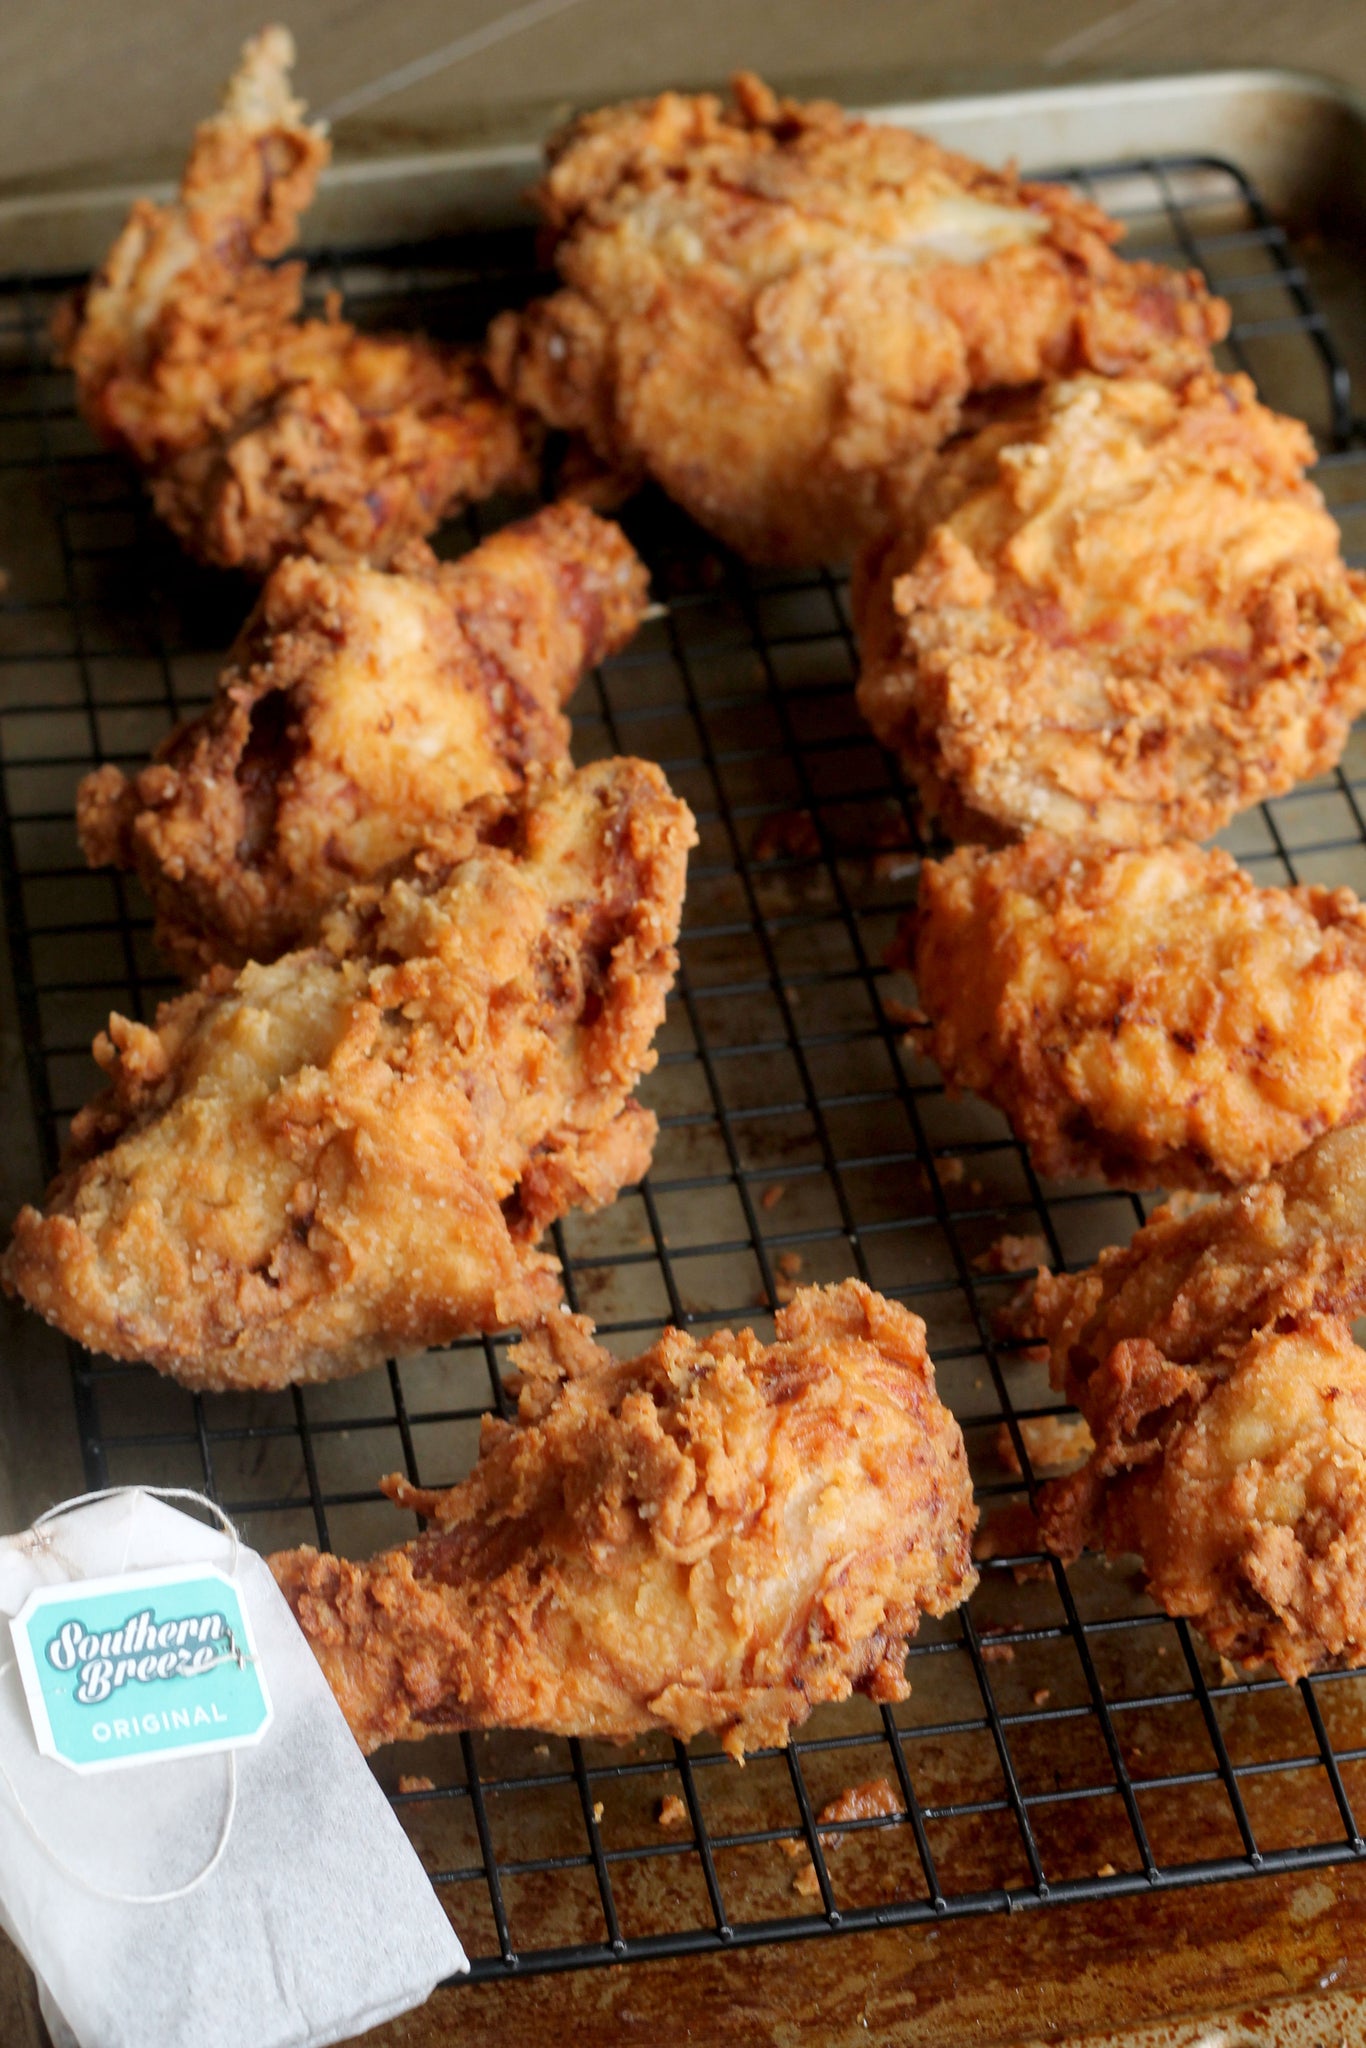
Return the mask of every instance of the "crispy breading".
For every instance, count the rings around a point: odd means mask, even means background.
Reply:
[[[478,353],[407,335],[365,335],[337,317],[300,319],[302,264],[267,265],[289,247],[330,151],[321,127],[308,125],[288,86],[294,48],[286,31],[274,27],[247,43],[219,113],[198,127],[177,201],[166,207],[139,200],[99,272],[60,312],[56,328],[59,357],[75,371],[80,409],[103,440],[131,456],[147,475],[155,507],[193,554],[213,564],[262,573],[288,552],[381,562],[472,500],[530,481],[528,427],[491,384]]]
[[[732,1754],[785,1739],[815,1705],[860,1691],[885,1702],[905,1698],[904,1652],[922,1613],[946,1614],[975,1586],[969,1546],[976,1519],[961,1432],[938,1400],[921,1320],[854,1281],[801,1292],[776,1317],[776,1342],[722,1330],[698,1342],[672,1328],[643,1356],[623,1362],[597,1345],[585,1318],[552,1317],[512,1355],[520,1377],[515,1420],[485,1419],[478,1462],[468,1480],[442,1493],[385,1480],[390,1497],[428,1518],[427,1534],[361,1565],[305,1548],[269,1560],[363,1749],[445,1730],[504,1726],[618,1740],[659,1728],[683,1739],[712,1730]]]
[[[1118,1345],[1090,1393],[1105,1438],[1082,1473],[1044,1488],[1040,1519],[1045,1543],[1068,1559],[1089,1539],[1114,1554],[1138,1553],[1150,1594],[1171,1614],[1189,1617],[1221,1655],[1250,1666],[1268,1662],[1289,1682],[1314,1671],[1366,1665],[1366,1358],[1345,1320],[1330,1316],[1256,1334],[1235,1355],[1193,1368],[1176,1368],[1142,1338]]]
[[[1329,1129],[1366,1111],[1366,910],[1349,888],[1258,888],[1226,853],[1187,844],[1085,853],[1043,832],[996,852],[970,846],[922,868],[919,906],[901,941],[913,954],[919,997],[932,1022],[922,1041],[953,1089],[973,1089],[1005,1113],[1041,1174],[1102,1174],[1124,1185],[1227,1189],[1258,1179]]]
[[[1091,368],[1110,374],[1141,362],[1155,375],[1179,374],[1206,359],[1229,317],[1194,276],[1118,259],[1111,245],[1121,230],[1098,209],[1062,187],[1020,183],[904,130],[852,118],[831,103],[781,100],[751,74],[737,77],[733,103],[672,93],[587,114],[550,143],[548,171],[536,193],[564,290],[497,320],[490,332],[490,364],[504,389],[555,427],[580,435],[624,489],[649,474],[699,521],[750,559],[804,564],[839,559],[911,511],[928,455],[956,427],[969,394]]]
[[[1092,1267],[1078,1274],[1040,1272],[1022,1331],[1045,1337],[1052,1347],[1054,1382],[1087,1411],[1080,1394],[1089,1376],[1121,1341],[1140,1335],[1180,1365],[1239,1350],[1257,1330],[1318,1314],[1355,1315],[1366,1303],[1366,1125],[1358,1124],[1328,1133],[1264,1181],[1235,1194],[1191,1205],[1185,1197],[1160,1207],[1126,1246],[1106,1248]]]
[[[917,513],[864,555],[855,578],[854,606],[861,651],[860,708],[955,837],[1001,840],[1041,826],[1079,844],[1138,845],[1213,835],[1237,811],[1333,766],[1366,699],[1366,578],[1343,567],[1337,527],[1304,472],[1314,453],[1306,428],[1258,405],[1248,379],[1199,373],[1177,389],[1143,378],[1080,378],[1053,388],[945,453]]]
[[[533,1247],[547,1224],[574,1206],[600,1206],[647,1169],[656,1125],[630,1092],[656,1061],[652,1046],[673,977],[692,818],[652,763],[619,760],[543,773],[521,801],[487,801],[387,879],[356,887],[328,916],[318,946],[233,974],[223,968],[159,1012],[155,1029],[115,1016],[94,1051],[112,1086],[79,1114],[44,1213],[25,1206],[0,1269],[3,1285],[88,1348],[152,1364],[194,1388],[267,1387],[352,1373],[385,1359],[534,1317],[557,1302],[556,1262]]]
[[[1046,1485],[1040,1499],[1040,1527],[1047,1546],[1069,1561],[1090,1541],[1115,1554],[1138,1552],[1150,1591],[1169,1613],[1190,1617],[1219,1652],[1249,1665],[1267,1661],[1289,1681],[1319,1669],[1366,1665],[1366,1357],[1353,1340],[1350,1323],[1366,1301],[1366,1128],[1329,1133],[1275,1178],[1179,1217],[1161,1210],[1126,1248],[1107,1251],[1088,1273],[1038,1277],[1033,1316],[1050,1349],[1053,1381],[1082,1411],[1096,1446],[1080,1471]]]
[[[189,977],[216,963],[264,961],[315,938],[324,909],[342,890],[392,864],[473,799],[518,790],[530,766],[568,759],[569,726],[560,710],[588,667],[624,645],[639,623],[647,596],[646,573],[620,530],[579,507],[564,504],[502,531],[455,564],[439,564],[423,543],[413,543],[392,571],[290,558],[274,569],[224,669],[209,709],[168,736],[150,765],[131,777],[110,764],[85,777],[77,796],[78,830],[89,862],[134,869],[152,899],[160,948]]]

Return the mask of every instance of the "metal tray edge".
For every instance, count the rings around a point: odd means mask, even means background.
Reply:
[[[1235,160],[1257,183],[1278,215],[1304,226],[1331,214],[1355,226],[1366,220],[1366,98],[1331,79],[1284,69],[1229,69],[863,106],[860,111],[911,128],[988,161],[1017,160],[1028,170],[1149,153],[1215,155]],[[305,246],[420,241],[445,233],[528,221],[524,192],[537,175],[541,151],[530,141],[490,146],[445,148],[337,162],[326,173],[307,223]],[[122,185],[0,198],[0,273],[81,270],[100,260],[140,187]],[[170,186],[149,188],[152,197],[169,197]]]

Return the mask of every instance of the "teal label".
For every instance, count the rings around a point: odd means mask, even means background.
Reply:
[[[39,1751],[81,1772],[94,1772],[191,1753],[226,1750],[254,1744],[269,1725],[272,1709],[244,1605],[234,1582],[214,1567],[200,1564],[129,1573],[117,1578],[81,1581],[36,1590],[9,1624]]]

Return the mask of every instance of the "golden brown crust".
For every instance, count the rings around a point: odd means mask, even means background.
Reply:
[[[324,559],[385,561],[472,499],[531,482],[527,425],[492,386],[478,353],[407,336],[366,336],[336,317],[300,319],[302,265],[265,266],[290,245],[329,152],[322,129],[307,125],[287,82],[294,49],[285,31],[271,28],[247,43],[220,113],[198,127],[177,203],[163,207],[139,200],[99,272],[60,312],[55,329],[60,358],[74,370],[81,411],[102,439],[130,455],[147,473],[155,506],[189,550],[207,562],[262,574],[287,553],[308,551]]]
[[[1087,1378],[1121,1341],[1141,1336],[1178,1365],[1236,1352],[1260,1329],[1323,1314],[1352,1317],[1366,1304],[1366,1126],[1356,1124],[1326,1134],[1260,1184],[1188,1209],[1177,1202],[1160,1207],[1126,1246],[1104,1250],[1094,1266],[1079,1274],[1042,1273],[1035,1284],[1031,1326],[1051,1344],[1055,1383],[1080,1405]]]
[[[1198,374],[1176,389],[1140,377],[1065,383],[944,453],[917,515],[866,554],[855,581],[861,710],[956,836],[1001,840],[1041,826],[1082,845],[1140,845],[1212,835],[1237,811],[1334,765],[1366,697],[1366,580],[1342,566],[1337,528],[1303,472],[1314,453],[1306,429],[1259,406],[1247,379]]]
[[[650,474],[696,518],[750,559],[803,563],[838,559],[910,511],[930,452],[954,429],[969,393],[1092,368],[1111,373],[1143,362],[1155,376],[1177,375],[1203,361],[1228,318],[1195,277],[1119,260],[1110,246],[1119,231],[1098,209],[1059,187],[1020,183],[903,130],[851,118],[831,104],[781,101],[753,77],[740,77],[732,104],[674,93],[589,114],[552,142],[538,198],[565,289],[522,312],[501,315],[490,332],[490,362],[501,387],[554,426],[584,437],[606,470],[624,479]]]
[[[802,1292],[778,1316],[775,1343],[723,1330],[699,1343],[672,1328],[642,1357],[622,1362],[595,1344],[587,1320],[554,1316],[513,1354],[520,1375],[516,1421],[485,1420],[477,1466],[463,1485],[431,1493],[392,1478],[385,1489],[433,1525],[416,1541],[358,1566],[305,1548],[269,1561],[363,1749],[444,1730],[506,1726],[618,1739],[659,1728],[685,1739],[711,1729],[732,1753],[785,1739],[815,1705],[859,1690],[886,1701],[905,1697],[905,1649],[922,1613],[943,1614],[967,1597],[976,1581],[969,1550],[976,1519],[960,1430],[937,1399],[921,1320],[854,1281]]]
[[[630,1095],[656,1058],[651,1048],[672,980],[692,820],[653,764],[623,760],[543,773],[521,802],[488,802],[387,877],[353,889],[329,914],[318,946],[238,973],[220,967],[194,992],[162,1007],[154,1029],[116,1016],[94,1050],[112,1085],[74,1119],[69,1148],[42,1213],[26,1206],[0,1269],[4,1285],[88,1348],[152,1364],[196,1388],[269,1387],[355,1372],[389,1357],[536,1316],[556,1301],[555,1262],[532,1248],[540,1229],[574,1203],[601,1204],[647,1165],[655,1121]]]
[[[1289,1328],[1260,1330],[1235,1353],[1176,1367],[1149,1341],[1136,1337],[1118,1343],[1088,1382],[1082,1400],[1097,1446],[1081,1471],[1044,1486],[1038,1520],[1043,1543],[1067,1561],[1092,1542],[1114,1556],[1135,1553],[1142,1559],[1147,1590],[1169,1614],[1192,1619],[1218,1653],[1250,1667],[1268,1663],[1288,1682],[1320,1670],[1366,1666],[1366,1357],[1339,1316],[1311,1316]]]
[[[84,778],[77,796],[78,831],[89,862],[135,869],[155,908],[157,944],[188,977],[214,964],[266,960],[316,937],[322,913],[337,894],[397,860],[476,798],[518,791],[530,767],[568,759],[569,726],[560,709],[589,667],[626,643],[638,624],[648,595],[645,571],[619,529],[576,506],[555,506],[499,533],[455,564],[440,564],[419,542],[389,571],[289,558],[273,571],[203,714],[168,736],[149,766],[130,778],[109,765]]]
[[[1324,1130],[1357,1117],[1366,1105],[1366,911],[1349,889],[1258,889],[1227,854],[1182,843],[1150,850],[1079,851],[1049,834],[1036,832],[1018,846],[992,852],[971,846],[923,867],[913,940],[918,996],[932,1023],[924,1041],[952,1088],[971,1088],[1002,1109],[1044,1175],[1102,1174],[1124,1185],[1210,1188],[1242,1186],[1294,1156]]]
[[[414,337],[367,336],[335,320],[304,362],[282,357],[280,389],[220,436],[180,454],[150,477],[154,507],[191,553],[211,564],[262,574],[289,554],[308,553],[323,561],[390,563],[410,540],[430,534],[445,519],[500,490],[529,489],[535,480],[526,427],[506,406],[475,354]]]
[[[1221,1653],[1250,1665],[1267,1660],[1286,1680],[1324,1669],[1366,1665],[1366,1361],[1350,1324],[1366,1302],[1366,1127],[1331,1132],[1258,1187],[1186,1210],[1160,1209],[1127,1247],[1108,1250],[1086,1273],[1039,1275],[1032,1305],[1033,1331],[1049,1344],[1052,1379],[1081,1408],[1095,1443],[1086,1465],[1042,1489],[1039,1520],[1045,1542],[1067,1560],[1089,1542],[1141,1556],[1149,1589],[1170,1613],[1191,1617]]]

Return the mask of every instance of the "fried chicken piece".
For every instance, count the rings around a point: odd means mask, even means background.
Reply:
[[[1366,1360],[1349,1325],[1366,1300],[1366,1131],[1360,1126],[1325,1136],[1275,1179],[1179,1218],[1161,1210],[1125,1249],[1106,1252],[1088,1273],[1039,1276],[1034,1305],[1040,1330],[1050,1345],[1053,1382],[1081,1408],[1096,1445],[1085,1467],[1043,1488],[1039,1523],[1047,1546],[1069,1562],[1087,1542],[1141,1557],[1149,1590],[1170,1614],[1192,1618],[1218,1652],[1248,1665],[1268,1661],[1288,1681],[1319,1669],[1366,1665]]]
[[[834,104],[784,101],[747,73],[733,82],[734,104],[672,93],[586,115],[550,143],[548,171],[536,194],[564,289],[523,311],[501,314],[490,331],[490,365],[505,391],[553,425],[584,437],[595,461],[629,485],[649,474],[699,521],[750,560],[806,564],[841,558],[910,512],[928,456],[956,427],[969,394],[1093,368],[1108,374],[1142,363],[1155,375],[1179,374],[1203,361],[1229,324],[1227,307],[1207,295],[1197,276],[1119,260],[1111,246],[1121,230],[1097,208],[1058,186],[1020,183],[904,130],[852,118]]]
[[[1366,699],[1366,578],[1343,568],[1337,527],[1303,472],[1314,451],[1305,427],[1261,407],[1247,378],[1197,374],[1177,389],[1143,378],[1069,381],[945,452],[916,516],[865,554],[855,579],[854,606],[862,658],[857,700],[881,742],[898,752],[926,802],[955,837],[1000,840],[1041,826],[1082,845],[1140,845],[1213,835],[1237,811],[1333,766]]]
[[[953,1089],[971,1088],[1001,1109],[1045,1176],[1101,1174],[1129,1186],[1228,1188],[1256,1180],[1303,1149],[1318,1134],[1366,1112],[1366,909],[1348,888],[1257,888],[1226,853],[1188,845],[1084,853],[1041,831],[1019,845],[993,852],[970,846],[922,869],[918,910],[901,943],[913,947],[919,998],[933,1023],[922,1041]]]
[[[1182,1367],[1216,1354],[1235,1354],[1261,1329],[1325,1314],[1350,1317],[1366,1306],[1366,1125],[1356,1124],[1326,1134],[1265,1180],[1240,1192],[1193,1205],[1182,1196],[1158,1209],[1126,1246],[1104,1249],[1095,1265],[1081,1274],[1039,1273],[1022,1333],[1046,1340],[1052,1348],[1054,1382],[1089,1414],[1084,1392],[1088,1379],[1123,1341],[1140,1336]]]
[[[288,86],[294,48],[286,31],[274,27],[247,43],[219,113],[199,126],[176,204],[138,200],[99,273],[61,310],[55,331],[60,359],[75,371],[80,411],[104,441],[129,455],[145,471],[156,509],[192,553],[208,563],[262,573],[287,553],[387,562],[406,540],[429,533],[442,518],[501,487],[529,484],[526,425],[490,383],[478,353],[406,335],[365,335],[337,317],[300,319],[302,264],[268,267],[290,245],[329,152],[322,128],[308,125]]]
[[[776,1316],[776,1342],[723,1330],[699,1342],[672,1328],[643,1356],[622,1362],[596,1344],[586,1318],[554,1316],[513,1353],[519,1376],[516,1420],[486,1418],[474,1473],[449,1491],[421,1491],[392,1476],[384,1490],[431,1523],[425,1535],[360,1566],[304,1547],[269,1560],[363,1750],[446,1730],[501,1726],[621,1740],[657,1728],[684,1740],[712,1730],[731,1754],[785,1739],[815,1705],[860,1691],[879,1701],[905,1698],[904,1653],[922,1612],[941,1616],[967,1598],[976,1581],[969,1550],[976,1519],[960,1428],[938,1400],[920,1318],[855,1282],[803,1290]]]
[[[671,986],[692,819],[653,764],[616,760],[544,773],[521,803],[488,802],[417,853],[394,877],[357,887],[328,914],[318,946],[233,974],[220,968],[194,992],[162,1007],[154,1029],[115,1015],[93,1050],[113,1084],[74,1119],[69,1148],[42,1212],[24,1207],[0,1269],[3,1285],[88,1348],[152,1364],[192,1388],[269,1387],[354,1373],[384,1359],[538,1316],[558,1300],[555,1260],[533,1248],[543,1229],[573,1206],[601,1206],[647,1170],[657,1123],[630,1095],[656,1058],[651,1045]]]
[[[392,572],[292,557],[274,569],[226,665],[210,708],[168,737],[149,766],[130,778],[110,764],[85,777],[77,796],[77,827],[90,864],[134,869],[153,902],[160,949],[190,978],[212,964],[263,961],[315,938],[326,906],[345,888],[378,873],[476,797],[517,791],[531,765],[568,759],[569,725],[560,710],[588,667],[624,645],[640,621],[647,595],[646,573],[619,528],[566,504],[502,531],[455,564],[439,564],[423,543],[413,543]]]
[[[1117,1346],[1093,1395],[1107,1435],[1083,1473],[1045,1487],[1040,1521],[1046,1545],[1068,1560],[1089,1540],[1112,1554],[1138,1553],[1149,1591],[1170,1615],[1190,1617],[1218,1653],[1249,1667],[1268,1662],[1289,1682],[1318,1670],[1366,1665],[1366,1358],[1343,1319],[1324,1315],[1285,1330],[1265,1329],[1230,1357],[1177,1369],[1142,1338]]]

